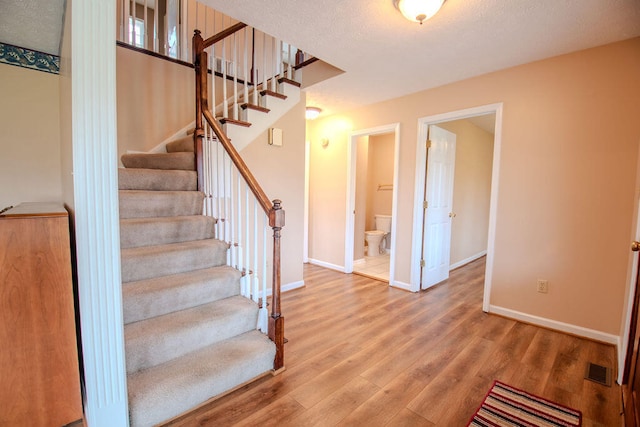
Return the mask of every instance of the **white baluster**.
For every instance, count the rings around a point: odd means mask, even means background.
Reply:
[[[224,168],[223,164],[224,160],[221,146],[217,140],[216,148],[217,158],[217,188],[218,218],[217,229],[218,231],[217,238],[224,241],[226,240],[226,235],[224,232],[224,226],[226,219],[223,208],[224,204],[224,192],[223,188],[224,182],[223,178]]]
[[[226,38],[222,42],[222,80],[221,85],[222,83],[223,103],[223,110],[222,117],[227,118],[228,116],[228,110],[227,87],[227,68],[226,63],[227,65],[226,54],[227,50],[226,45]]]
[[[235,169],[230,171],[231,186],[230,191],[229,204],[230,216],[229,214],[230,222],[230,229],[231,251],[231,265],[236,268],[238,268],[237,261],[237,250],[236,229],[236,225],[235,208],[233,200],[233,188],[235,180],[234,178],[235,174]]]
[[[120,40],[126,43],[130,44],[129,30],[129,26],[130,4],[129,0],[122,0],[121,5],[122,5],[121,30],[121,36]]]
[[[143,23],[144,33],[142,39],[144,49],[148,49],[148,27],[147,29],[148,23],[148,7],[147,0],[144,1],[144,6]]]
[[[263,53],[262,51],[263,59],[263,78],[262,89],[264,90],[268,90],[267,83],[267,36],[265,33],[262,33],[263,41]]]
[[[189,57],[189,50],[188,46],[189,44],[188,27],[187,23],[189,22],[188,11],[188,1],[181,1],[182,11],[181,15],[182,19],[180,20],[181,26],[180,25],[181,32],[180,43],[180,56],[183,61],[191,62],[191,59]]]
[[[236,213],[235,217],[236,229],[236,240],[238,252],[237,257],[237,267],[240,271],[244,271],[244,262],[242,250],[242,197],[241,193],[242,189],[242,178],[238,170],[235,168],[236,174]],[[246,288],[243,293],[246,297]],[[243,284],[246,285],[246,281],[243,281]]]
[[[258,106],[258,72],[255,54],[256,39],[255,34],[255,29],[252,29],[252,72],[253,94],[253,104]]]
[[[153,51],[157,53],[160,53],[158,36],[158,4],[157,4],[159,0],[156,0],[154,12],[154,16],[153,37]]]
[[[266,222],[263,226],[263,250],[262,257],[263,255],[262,278],[262,293],[261,298],[262,306],[259,311],[258,320],[259,329],[264,333],[268,333],[268,319],[267,296],[267,279],[266,275],[267,267],[267,260],[266,256],[267,250],[267,227]]]
[[[231,219],[228,199],[229,197],[228,185],[229,181],[228,155],[227,155],[226,150],[223,154],[223,164],[224,196],[223,202],[224,206],[225,219],[224,228],[224,240],[230,244],[232,244],[231,227]],[[231,254],[232,250],[230,249],[227,253],[227,264],[231,266]]]
[[[253,300],[258,303],[259,297],[259,292],[258,269],[258,204],[255,198],[253,204],[254,208],[253,221],[253,274]]]
[[[206,131],[205,134],[205,138],[203,142],[203,153],[205,169],[204,173],[205,179],[204,185],[206,205],[206,216],[213,216],[212,203],[212,188],[211,184],[212,180],[211,147],[211,138],[213,134],[212,130],[207,123],[205,126]]]
[[[233,119],[238,121],[238,83],[237,76],[238,72],[237,55],[237,32],[233,34]]]
[[[248,70],[248,45],[249,31],[246,26],[243,32],[244,36],[244,51],[243,60],[244,64],[243,68],[244,90],[244,103],[249,103],[248,82],[249,77]],[[247,117],[244,117],[244,120],[247,120]]]
[[[283,44],[282,40],[278,40],[277,43],[277,69],[276,76],[278,77],[282,77],[283,75],[284,67],[283,48]]]
[[[247,273],[247,284],[248,286],[247,297],[250,297],[251,293],[251,288],[252,274],[250,274],[251,266],[251,256],[250,235],[249,200],[249,196],[250,190],[246,182],[244,186],[245,200],[245,212],[244,216],[245,234],[245,241],[243,246],[244,250],[244,261],[245,269]]]
[[[278,59],[279,55],[278,43],[275,37],[272,37],[272,53],[271,51],[272,59],[272,67],[271,88],[272,92],[276,92],[276,78],[278,74],[279,63]]]
[[[287,52],[287,75],[286,77],[292,80],[294,80],[292,64],[292,46],[289,44],[287,44],[288,49]]]
[[[130,43],[132,46],[136,46],[136,41],[135,43],[136,37],[136,24],[135,26],[136,20],[136,4],[135,0],[132,2],[133,8],[132,19],[130,20],[128,19],[127,27],[129,27],[131,21],[132,30],[131,33],[131,38]]]
[[[216,116],[216,100],[215,95],[216,91],[215,86],[216,88],[215,67],[215,44],[209,48],[208,61],[209,61],[208,68],[212,70],[211,75],[211,84],[209,85],[210,89],[210,97],[209,108],[215,118]]]

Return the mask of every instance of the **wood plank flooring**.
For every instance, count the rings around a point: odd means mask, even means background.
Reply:
[[[349,275],[305,264],[305,288],[284,293],[282,303],[286,334],[285,359],[286,371],[277,376],[267,376],[169,423],[166,427],[208,426],[465,426],[495,379],[582,411],[584,426],[620,426],[622,422],[620,388],[616,384],[608,387],[583,379],[587,362],[613,367],[615,377],[615,352],[612,346],[591,341],[481,312],[484,274],[484,258],[453,271],[447,281],[429,290],[416,294],[388,287],[385,283],[356,275]]]

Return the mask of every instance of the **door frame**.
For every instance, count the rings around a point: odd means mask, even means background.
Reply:
[[[425,165],[427,157],[426,143],[429,125],[487,114],[495,114],[495,126],[491,184],[488,233],[487,253],[483,301],[483,312],[489,312],[494,257],[496,224],[502,131],[503,102],[475,107],[424,117],[418,119],[418,133],[416,151],[416,159],[414,193],[414,208],[412,249],[411,262],[411,291],[416,292],[420,291],[420,258],[423,239],[423,233],[422,226],[424,214],[423,205],[423,195],[426,176],[426,169]]]
[[[632,252],[630,256],[632,257],[628,291],[626,296],[627,302],[623,312],[624,325],[623,330],[620,336],[620,341],[618,345],[618,365],[619,367],[617,381],[619,385],[623,383],[624,372],[626,369],[626,363],[631,361],[626,358],[629,345],[634,345],[628,341],[630,337],[632,315],[635,296],[636,292],[639,263],[639,256]],[[634,232],[634,236],[633,240],[640,241],[640,199],[636,201],[636,226]],[[640,330],[637,330],[636,335],[640,334]]]
[[[352,273],[354,261],[353,251],[354,251],[355,206],[357,146],[357,139],[364,136],[371,136],[394,133],[394,170],[393,181],[392,214],[390,256],[389,284],[395,287],[395,264],[396,242],[397,204],[397,191],[399,171],[400,124],[399,122],[361,130],[351,131],[349,134],[347,150],[347,182],[346,197],[347,195],[345,218],[345,246],[344,273]]]

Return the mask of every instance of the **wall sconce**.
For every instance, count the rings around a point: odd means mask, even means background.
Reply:
[[[329,140],[328,138],[325,138],[321,139],[321,144],[322,148],[327,148],[329,144]]]
[[[320,108],[316,107],[306,107],[305,114],[306,119],[311,120],[316,119],[320,114],[322,110]]]
[[[403,15],[407,19],[413,22],[418,22],[422,25],[423,21],[428,20],[438,12],[446,0],[393,0],[394,5]]]

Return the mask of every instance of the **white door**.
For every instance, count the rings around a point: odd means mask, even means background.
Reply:
[[[449,278],[451,227],[452,216],[455,216],[452,206],[453,198],[456,135],[432,124],[429,128],[429,136],[430,146],[427,153],[427,168],[425,190],[426,209],[424,217],[422,258],[424,262],[421,275],[421,288],[425,289]]]

